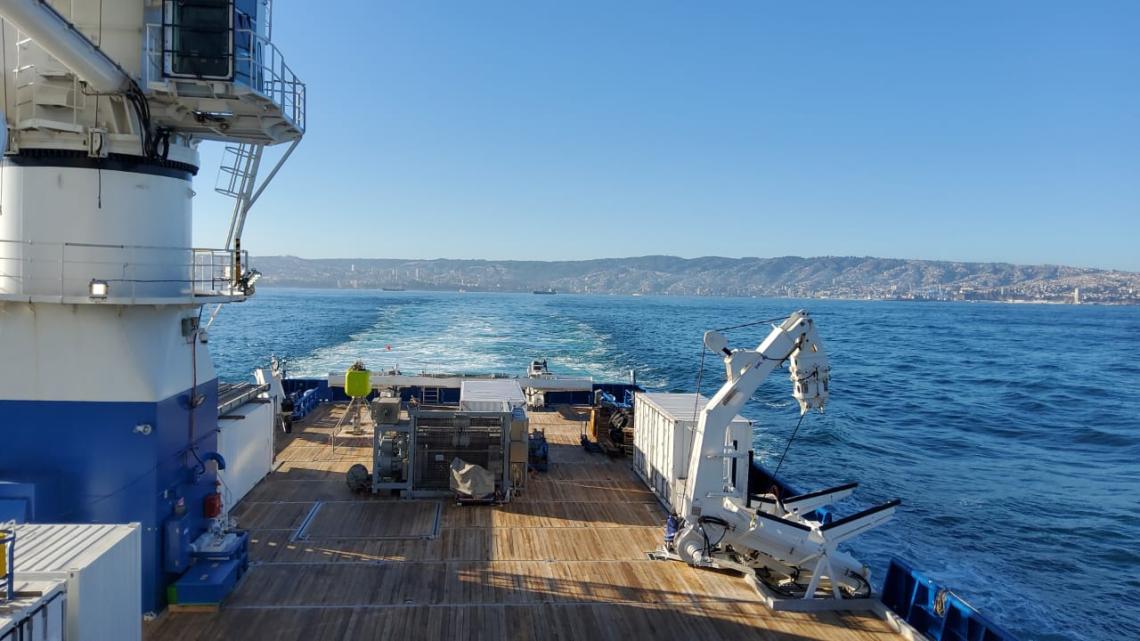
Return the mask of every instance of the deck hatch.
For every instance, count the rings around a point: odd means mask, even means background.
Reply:
[[[406,540],[435,539],[439,534],[441,511],[441,504],[437,501],[329,501],[318,503],[313,512],[297,533],[296,540],[316,541],[327,540]]]

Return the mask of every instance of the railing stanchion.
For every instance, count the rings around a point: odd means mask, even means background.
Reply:
[[[64,282],[65,278],[66,254],[66,243],[60,245],[59,283],[59,292],[60,300],[62,303],[65,293],[65,286]],[[21,290],[25,289],[23,283],[21,283]]]

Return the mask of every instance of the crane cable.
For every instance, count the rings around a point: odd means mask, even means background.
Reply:
[[[772,474],[774,480],[778,474],[783,463],[787,453],[799,430],[807,413],[808,412],[802,412],[796,426],[788,440],[775,470]]]
[[[708,351],[702,340],[700,365],[696,383],[696,392],[694,395],[693,421],[696,423],[690,431],[689,440],[686,450],[689,454],[690,460],[692,456],[692,448],[696,433],[696,427],[700,425],[700,408],[699,404],[701,397],[701,387],[705,362],[705,357]]]
[[[696,393],[694,397],[694,403],[693,420],[699,422],[699,406],[701,387],[706,355],[708,351],[702,340],[701,357],[696,384]],[[771,475],[775,477],[781,468],[787,453],[801,426],[806,412],[800,414],[800,416],[796,426],[788,440],[775,470]],[[773,323],[785,319],[779,317],[768,319],[763,319],[717,329],[713,331],[721,332],[763,324]],[[690,433],[688,448],[691,457],[691,451],[696,432],[695,427]],[[787,360],[790,354],[780,361]],[[798,346],[798,341],[793,350]]]
[[[714,331],[722,332],[747,327],[763,324],[775,323],[777,321],[781,321],[786,320],[786,317],[774,317],[776,318],[765,319],[754,321],[732,326],[717,329]]]
[[[696,384],[696,393],[694,399],[693,421],[698,421],[699,404],[702,380],[705,363],[705,357],[708,351],[702,340],[700,364]],[[758,320],[716,329],[713,331],[722,332],[763,324],[772,323],[785,319],[779,317],[774,318]],[[691,451],[692,443],[695,436],[695,430],[693,430],[690,436],[689,449]]]

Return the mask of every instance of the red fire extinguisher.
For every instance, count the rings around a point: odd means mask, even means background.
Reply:
[[[221,515],[223,505],[220,490],[221,485],[220,482],[215,482],[215,492],[209,494],[204,497],[203,508],[203,513],[206,518],[215,518]]]

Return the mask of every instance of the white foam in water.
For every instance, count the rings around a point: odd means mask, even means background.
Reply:
[[[530,359],[548,357],[554,371],[619,382],[636,366],[641,384],[661,390],[694,391],[700,360],[700,337],[707,328],[808,307],[816,314],[833,360],[832,394],[826,415],[812,414],[802,426],[783,463],[781,474],[806,491],[857,479],[861,490],[839,507],[843,515],[896,496],[905,500],[893,523],[855,539],[851,551],[871,566],[878,582],[891,555],[903,556],[1025,639],[1095,641],[1140,637],[1134,614],[1140,567],[1140,511],[1134,498],[1140,473],[1140,396],[1135,395],[1138,368],[1119,355],[1140,352],[1140,317],[1135,308],[1010,306],[731,299],[663,299],[483,294],[269,291],[226,315],[212,337],[223,376],[244,376],[250,364],[273,353],[290,356],[291,376],[325,376],[361,358],[374,370],[398,364],[404,372],[430,371],[523,373]],[[782,457],[799,419],[784,371],[769,379],[742,413],[757,422],[753,446],[762,462],[773,465]],[[700,390],[711,395],[725,378],[721,360],[707,356]],[[733,333],[733,344],[752,345],[767,333],[762,326]],[[993,367],[998,363],[1018,363],[1018,376]],[[1010,325],[1018,328],[1016,340],[1007,340]]]
[[[493,300],[463,297],[459,299],[433,301],[432,305],[394,307],[384,310],[374,325],[351,336],[348,341],[319,349],[308,355],[291,361],[291,376],[320,377],[343,370],[359,359],[374,371],[397,368],[404,373],[434,372],[522,374],[530,360],[547,357],[554,372],[590,376],[600,381],[625,380],[629,373],[607,359],[614,352],[610,336],[596,331],[586,323],[553,313],[519,314],[517,308],[495,305]]]

